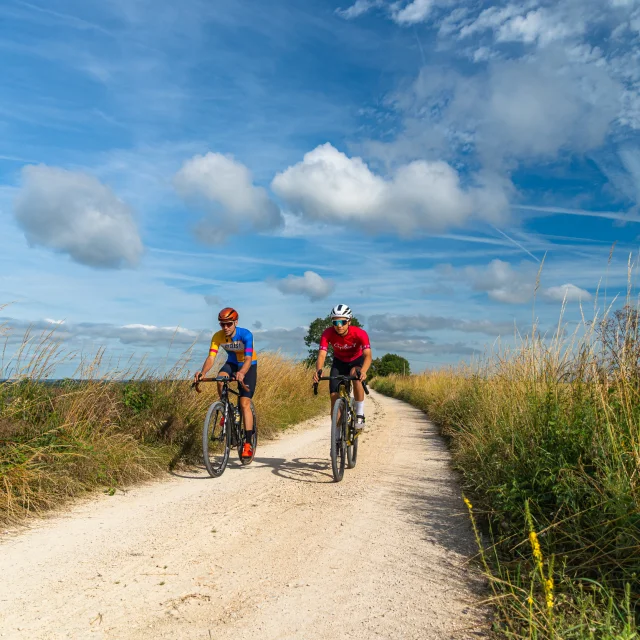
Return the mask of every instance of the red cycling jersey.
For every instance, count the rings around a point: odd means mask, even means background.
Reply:
[[[323,332],[320,340],[319,349],[327,352],[329,344],[333,346],[334,353],[334,357],[339,360],[345,362],[350,362],[360,357],[363,353],[363,349],[371,349],[368,335],[363,329],[353,326],[349,326],[348,332],[342,337],[331,327],[327,329]]]

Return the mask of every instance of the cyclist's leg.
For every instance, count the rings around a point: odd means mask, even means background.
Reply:
[[[345,369],[345,365],[334,356],[330,373],[330,377],[342,375],[348,375],[348,373]],[[339,388],[339,381],[335,380],[329,380],[329,386],[331,401],[331,411],[330,415],[333,415],[333,411],[335,403],[339,396],[338,390]]]
[[[249,433],[253,431],[253,415],[251,411],[251,399],[254,394],[257,381],[257,364],[253,364],[250,368],[245,376],[244,381],[245,385],[249,388],[249,391],[245,390],[241,385],[238,385],[240,398],[239,402],[242,413],[245,431]]]
[[[365,394],[362,382],[356,380],[353,384],[353,390],[355,405],[355,410],[357,418],[357,423],[360,430],[364,427],[364,406]],[[362,366],[364,362],[364,356],[362,356],[350,363],[351,367],[349,375],[356,376],[359,370]]]
[[[224,377],[229,378],[234,372],[231,363],[228,362],[223,365],[218,374],[218,377]],[[217,383],[219,397],[222,398],[222,392],[223,384],[220,382]]]

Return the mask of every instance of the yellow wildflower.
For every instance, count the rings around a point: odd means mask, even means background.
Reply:
[[[469,510],[471,510],[472,509],[472,505],[470,501],[465,497],[463,498],[464,502]]]

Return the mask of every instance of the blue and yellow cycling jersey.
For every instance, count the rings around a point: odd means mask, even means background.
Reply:
[[[243,364],[247,358],[251,359],[252,364],[257,364],[257,356],[253,348],[253,337],[252,332],[247,329],[236,327],[235,333],[231,337],[227,337],[223,330],[216,332],[212,337],[209,355],[214,356],[218,353],[219,347],[223,348],[227,352],[228,356],[227,362],[237,364]]]

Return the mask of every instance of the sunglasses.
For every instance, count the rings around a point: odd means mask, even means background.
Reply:
[[[229,327],[233,326],[234,323],[232,322],[219,322],[220,326],[224,328],[225,327]]]
[[[347,324],[348,322],[348,320],[335,320],[331,322],[333,323],[333,325],[337,327],[342,327],[342,326]]]

